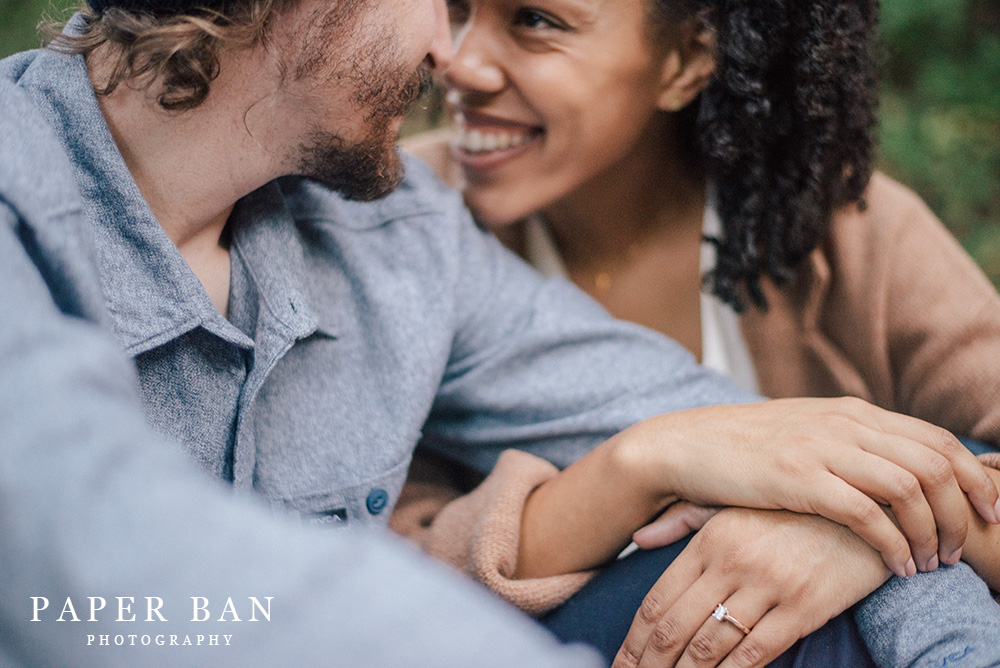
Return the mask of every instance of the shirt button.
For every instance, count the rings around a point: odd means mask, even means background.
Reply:
[[[372,489],[366,498],[366,506],[370,514],[375,515],[380,514],[387,504],[388,499],[388,495],[386,491],[380,488]]]

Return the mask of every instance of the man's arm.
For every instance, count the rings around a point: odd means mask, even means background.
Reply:
[[[658,513],[674,497],[713,504],[786,509],[819,514],[850,527],[882,552],[887,564],[901,574],[928,567],[940,550],[943,562],[963,544],[966,525],[963,488],[983,515],[996,522],[997,491],[973,457],[949,433],[915,419],[893,414],[856,399],[807,399],[745,404],[759,399],[701,367],[679,345],[649,330],[616,320],[565,281],[544,281],[467,220],[454,226],[457,242],[441,252],[460,258],[459,275],[454,278],[456,334],[451,358],[424,434],[428,447],[483,470],[491,469],[500,450],[513,447],[536,454],[560,466],[575,465],[538,493],[545,510],[525,513],[524,577],[550,575],[596,566],[622,547],[619,541]],[[440,193],[445,217],[469,215],[448,207],[456,195]],[[893,506],[900,530],[881,511],[878,502]],[[593,530],[593,517],[602,517],[600,537]],[[628,449],[608,444],[629,440]]]

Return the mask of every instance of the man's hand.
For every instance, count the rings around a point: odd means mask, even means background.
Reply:
[[[880,409],[859,399],[784,399],[744,405],[706,407],[662,415],[638,424],[614,438],[637,475],[637,485],[666,489],[678,497],[699,504],[788,510],[820,515],[850,528],[881,553],[886,564],[898,575],[912,575],[917,569],[932,570],[940,563],[958,562],[968,529],[966,494],[985,521],[999,523],[997,488],[971,453],[950,433],[923,421]],[[880,509],[880,504],[890,508],[898,526]]]
[[[876,589],[890,576],[877,552],[847,528],[819,517],[788,512],[726,508],[710,519],[647,595],[611,668],[698,667],[746,668],[766,665],[798,640]],[[710,616],[720,602],[741,623],[751,629],[747,636],[734,624]]]
[[[669,506],[659,517],[633,534],[633,540],[640,549],[649,550],[668,545],[678,541],[704,526],[707,521],[722,509],[714,506],[703,506],[685,501],[677,501]]]

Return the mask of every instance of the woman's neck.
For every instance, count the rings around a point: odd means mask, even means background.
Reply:
[[[638,150],[575,193],[554,204],[543,212],[570,279],[604,305],[614,316],[650,327],[674,338],[700,359],[701,351],[700,299],[702,227],[705,207],[705,179],[701,170],[681,158],[681,151],[661,148],[681,145],[662,136],[656,141],[643,142],[645,146],[659,146],[661,150]]]
[[[612,271],[621,267],[636,250],[652,245],[668,244],[692,237],[692,228],[697,228],[699,239],[705,204],[705,176],[695,161],[686,159],[678,148],[675,124],[667,118],[647,139],[620,161],[569,195],[545,208],[542,213],[568,268],[585,268],[595,272]]]

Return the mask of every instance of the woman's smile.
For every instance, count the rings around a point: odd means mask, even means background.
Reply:
[[[456,111],[452,117],[453,129],[452,149],[456,158],[465,170],[470,179],[475,180],[476,173],[497,167],[526,152],[543,137],[545,131],[541,127],[470,111]]]

